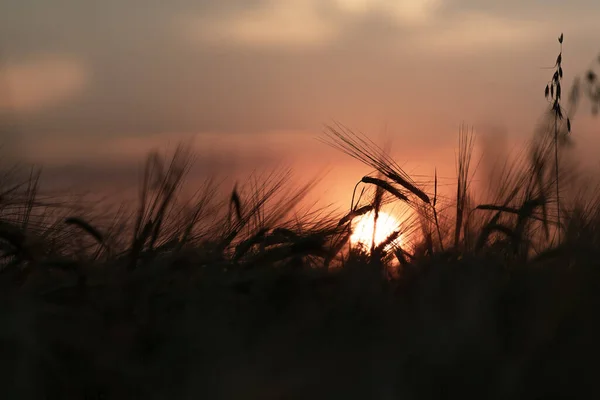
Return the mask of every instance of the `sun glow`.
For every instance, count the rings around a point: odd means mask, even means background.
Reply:
[[[350,239],[353,244],[361,244],[369,249],[373,239],[374,227],[375,229],[375,235],[374,239],[375,245],[379,245],[388,238],[391,234],[399,229],[400,225],[399,220],[389,214],[380,211],[376,226],[374,226],[374,213],[370,212],[356,219],[353,233]],[[400,237],[393,242],[397,243],[402,238]]]

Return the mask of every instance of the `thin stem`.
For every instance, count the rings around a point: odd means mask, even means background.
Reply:
[[[554,127],[555,163],[556,194],[557,204],[557,226],[558,244],[560,244],[561,238],[560,196],[559,174],[558,135],[559,135],[558,128],[558,116],[559,110],[555,110]],[[561,65],[560,60],[556,65],[557,74],[560,69]],[[562,39],[560,41],[560,53],[562,56]],[[558,97],[558,91],[556,91],[557,100],[555,101],[559,102],[560,100]],[[559,74],[558,81],[559,86],[560,84],[561,78]],[[560,107],[560,104],[557,106]]]
[[[443,252],[445,251],[442,238],[441,231],[439,223],[438,216],[436,208],[436,206],[432,205],[433,212],[434,216],[434,219],[436,226],[438,237],[439,242],[441,251]]]
[[[554,139],[555,143],[555,171],[556,187],[557,209],[557,215],[558,227],[557,225],[558,242],[560,245],[561,237],[561,232],[560,201],[560,197],[559,174],[559,168],[558,145],[558,117],[555,113],[555,135]]]

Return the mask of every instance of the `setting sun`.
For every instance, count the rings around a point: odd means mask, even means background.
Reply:
[[[351,237],[351,242],[354,244],[361,244],[369,248],[373,240],[374,220],[374,213],[370,212],[358,218],[357,219],[354,227],[354,231]],[[398,230],[400,224],[398,220],[390,214],[384,212],[380,212],[376,227],[375,236],[375,245],[378,245],[384,241],[394,232]],[[398,238],[393,242],[398,242],[402,238]]]

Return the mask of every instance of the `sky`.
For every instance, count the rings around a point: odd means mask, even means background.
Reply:
[[[559,47],[557,36],[564,32],[563,66],[567,84],[590,65],[600,50],[600,3],[595,0],[503,0],[165,0],[8,0],[0,3],[0,109],[2,113],[1,140],[7,159],[41,163],[52,179],[112,182],[134,180],[137,168],[150,148],[172,148],[180,139],[193,137],[203,171],[238,175],[250,170],[290,164],[303,175],[329,168],[329,191],[349,190],[366,170],[316,140],[325,124],[337,121],[376,140],[392,140],[392,154],[411,171],[443,171],[442,176],[453,177],[458,126],[463,122],[474,126],[479,136],[502,132],[514,138],[528,138],[547,105],[542,94],[550,75]],[[593,138],[599,124],[583,116],[574,129],[581,141]]]

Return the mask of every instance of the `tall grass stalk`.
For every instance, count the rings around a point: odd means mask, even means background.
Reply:
[[[558,243],[560,243],[561,237],[561,230],[562,228],[560,215],[561,211],[559,174],[559,121],[563,121],[563,109],[561,105],[562,93],[562,80],[563,76],[562,61],[562,46],[564,37],[562,32],[558,39],[560,46],[560,51],[554,66],[555,70],[551,80],[546,86],[545,91],[545,96],[551,104],[551,110],[554,120],[554,156],[556,189],[557,213],[557,227]],[[567,127],[569,133],[571,129],[570,119],[567,118]]]
[[[474,146],[474,135],[473,130],[469,131],[465,125],[461,125],[459,132],[459,141],[457,163],[457,183],[456,206],[456,211],[454,237],[454,247],[458,249],[462,227],[467,204],[468,193],[470,178],[470,173],[471,159]]]

